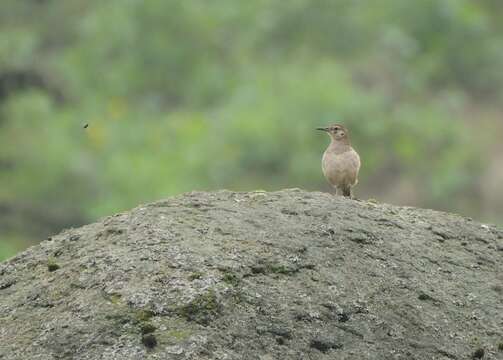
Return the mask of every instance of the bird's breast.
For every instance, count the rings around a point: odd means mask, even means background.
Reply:
[[[328,149],[324,154],[322,160],[322,169],[325,176],[330,183],[335,186],[348,185],[354,185],[357,181],[358,174],[360,166],[360,159],[358,154],[352,149],[346,152],[338,154]]]

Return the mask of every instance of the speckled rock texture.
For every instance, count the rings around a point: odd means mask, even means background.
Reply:
[[[295,359],[503,359],[503,230],[451,214],[351,200],[322,193],[312,193],[294,189],[270,193],[262,192],[239,193],[224,191],[212,193],[194,192],[143,206],[55,236],[0,265],[0,359],[251,359],[256,360]]]

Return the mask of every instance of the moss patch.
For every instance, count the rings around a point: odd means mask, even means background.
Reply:
[[[230,270],[223,270],[224,274],[221,280],[233,286],[237,286],[240,284],[241,280],[240,276],[234,272]]]
[[[167,332],[166,335],[168,338],[175,339],[177,342],[185,340],[189,338],[191,334],[191,331],[187,329],[174,329]]]
[[[478,348],[480,349],[475,350],[472,355],[472,359],[481,359],[483,358],[485,354],[485,350],[482,348]]]
[[[217,297],[214,290],[209,290],[207,293],[199,295],[192,301],[188,304],[178,309],[178,314],[182,316],[189,321],[194,321],[203,325],[208,325],[212,318],[218,315],[221,309],[221,307],[218,302]]]
[[[155,332],[156,328],[155,326],[150,323],[142,323],[140,326],[140,327],[142,334],[149,334]]]
[[[60,267],[56,262],[55,259],[51,258],[50,257],[47,261],[47,267],[49,272],[52,272],[57,270],[61,268]]]
[[[194,272],[190,274],[188,278],[189,278],[190,282],[191,281],[202,278],[203,275],[202,272]]]
[[[116,305],[121,303],[121,297],[123,297],[119,294],[112,294],[109,299],[109,300],[112,304]]]
[[[121,303],[122,295],[117,293],[111,293],[109,294],[104,294],[103,296],[106,300],[115,305],[120,305]]]
[[[157,341],[156,337],[152,334],[142,335],[142,342],[144,346],[150,349],[153,349],[156,345],[157,347]]]
[[[295,266],[287,264],[269,262],[264,264],[258,264],[251,267],[252,274],[276,274],[291,275],[297,273],[299,270],[299,268]]]
[[[148,310],[137,310],[134,315],[135,320],[141,323],[143,322],[147,322],[152,318],[154,314],[152,311]]]
[[[269,267],[270,272],[273,273],[282,274],[289,275],[287,274],[292,274],[298,271],[298,270],[299,269],[288,266],[280,264],[270,264]]]
[[[418,299],[421,301],[435,301],[435,299],[431,296],[423,292],[422,292],[418,295]]]

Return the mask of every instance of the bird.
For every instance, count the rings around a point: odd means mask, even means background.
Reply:
[[[322,171],[329,184],[334,187],[336,191],[336,195],[341,195],[345,197],[353,198],[353,187],[357,185],[358,181],[358,176],[361,165],[360,155],[352,148],[348,131],[344,126],[337,124],[326,127],[320,127],[316,129],[329,133],[331,140],[330,144],[323,154],[322,161]]]

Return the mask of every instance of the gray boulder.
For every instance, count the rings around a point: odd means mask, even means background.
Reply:
[[[143,206],[77,229],[70,229],[33,247],[0,265],[0,359],[260,359],[503,359],[503,230],[458,216],[434,211],[349,200],[328,194],[293,190],[271,192],[238,193],[226,191],[211,193],[194,192]]]

